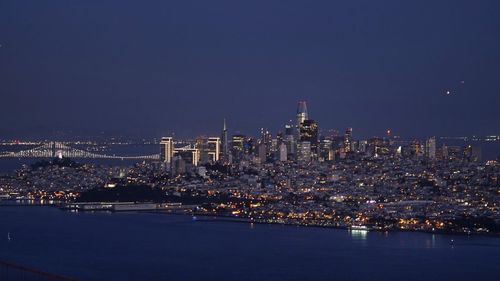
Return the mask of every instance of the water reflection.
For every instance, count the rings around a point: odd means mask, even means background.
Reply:
[[[351,238],[352,238],[356,240],[363,240],[363,241],[367,239],[368,230],[362,230],[352,229],[348,231],[350,232]]]
[[[14,207],[6,208],[0,209],[0,255],[2,259],[13,260],[28,265],[33,264],[39,268],[57,272],[63,272],[85,280],[132,280],[144,276],[157,280],[234,280],[246,275],[250,279],[276,280],[279,272],[279,279],[300,280],[450,280],[458,281],[473,280],[497,280],[500,242],[497,238],[474,236],[469,238],[445,235],[407,232],[397,232],[383,233],[375,231],[327,229],[254,224],[255,229],[251,230],[239,223],[218,222],[204,223],[193,223],[190,216],[171,215],[115,213],[108,216],[99,212],[77,216],[53,208],[33,207],[26,208]],[[100,252],[98,261],[106,264],[101,267],[95,267],[96,251]],[[450,239],[455,239],[455,252],[448,250]],[[292,261],[298,257],[314,257],[301,260],[300,267]],[[418,276],[408,275],[408,269],[418,268]],[[225,266],[218,266],[221,256],[232,256],[224,261]],[[430,247],[434,240],[436,249],[424,250],[427,242]],[[11,232],[12,243],[7,243],[7,232]],[[179,264],[187,260],[189,270]],[[4,279],[0,268],[0,281]],[[23,280],[31,280],[27,275]],[[130,264],[131,256],[135,261]],[[127,271],[122,267],[127,264]]]
[[[436,239],[435,234],[430,235],[425,241],[426,247],[428,249],[436,248],[435,247]]]

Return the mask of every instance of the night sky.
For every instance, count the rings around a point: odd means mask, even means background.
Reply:
[[[30,137],[45,136],[58,132],[89,134],[107,133],[151,137],[174,133],[179,136],[195,136],[201,134],[219,134],[224,116],[228,119],[229,133],[257,134],[260,127],[267,127],[275,133],[287,120],[294,118],[298,100],[307,100],[310,118],[317,120],[321,129],[354,127],[354,136],[383,135],[388,127],[401,136],[500,134],[500,1],[400,1],[269,1],[138,1],[0,0],[0,138],[21,136]]]

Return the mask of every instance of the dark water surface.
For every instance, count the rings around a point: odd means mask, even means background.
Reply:
[[[397,232],[391,233],[365,232],[331,229],[224,222],[214,222],[194,221],[188,216],[141,213],[74,213],[62,211],[52,207],[0,207],[0,259],[7,260],[47,271],[88,280],[498,280],[500,267],[500,239],[492,237],[435,235],[424,233]],[[9,242],[6,237],[9,231],[13,239]]]

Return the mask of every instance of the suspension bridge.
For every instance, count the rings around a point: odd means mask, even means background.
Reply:
[[[49,142],[33,148],[26,150],[19,151],[15,152],[0,152],[0,158],[53,158],[57,157],[62,158],[62,157],[73,158],[82,158],[105,159],[112,159],[135,160],[159,160],[159,154],[146,155],[128,156],[113,155],[101,154],[71,147],[61,142]]]

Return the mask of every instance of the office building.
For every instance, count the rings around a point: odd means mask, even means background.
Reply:
[[[481,147],[477,146],[469,145],[465,148],[465,152],[464,150],[466,160],[474,162],[478,162],[482,160],[482,155]]]
[[[262,163],[266,163],[267,157],[266,149],[266,145],[262,143],[258,145],[258,155],[259,163],[264,164]]]
[[[171,137],[163,137],[160,142],[160,160],[163,162],[170,164],[172,158],[174,154],[174,147],[173,138]]]
[[[427,139],[425,149],[427,159],[434,160],[436,159],[436,138],[434,137],[430,137],[432,138]]]
[[[287,147],[285,143],[281,143],[279,146],[279,161],[284,162],[288,161],[287,160],[287,155],[288,155],[287,151]]]
[[[302,141],[298,143],[297,148],[297,160],[300,162],[310,162],[311,160],[311,143],[307,141]]]
[[[311,147],[311,151],[314,157],[315,156],[316,156],[318,152],[318,126],[316,122],[316,121],[308,119],[307,119],[302,122],[302,124],[300,128],[300,142],[309,142]]]
[[[296,149],[296,139],[294,135],[295,135],[295,130],[294,126],[290,124],[286,124],[285,127],[285,133],[284,140],[283,140],[287,147],[287,150],[288,154],[293,155],[295,155]]]
[[[347,128],[344,137],[344,148],[345,152],[350,152],[352,149],[352,132],[353,132],[352,128]]]
[[[228,135],[226,123],[226,119],[224,118],[223,124],[223,128],[221,134],[221,143],[222,147],[221,152],[221,158],[225,161],[229,160],[228,159],[229,150],[228,143]]]
[[[209,137],[207,141],[207,152],[210,161],[215,162],[219,160],[220,155],[221,139],[218,137]]]
[[[319,150],[318,159],[321,161],[329,161],[333,160],[333,157],[332,140],[328,139],[322,139],[319,144]]]
[[[297,113],[297,127],[300,128],[300,126],[304,121],[308,119],[308,115],[306,102],[304,101],[300,101],[298,102]]]
[[[182,158],[186,163],[190,163],[191,165],[196,166],[199,164],[200,158],[200,151],[198,148],[190,147],[181,147],[183,148],[178,148],[174,150],[174,156],[178,156]]]

